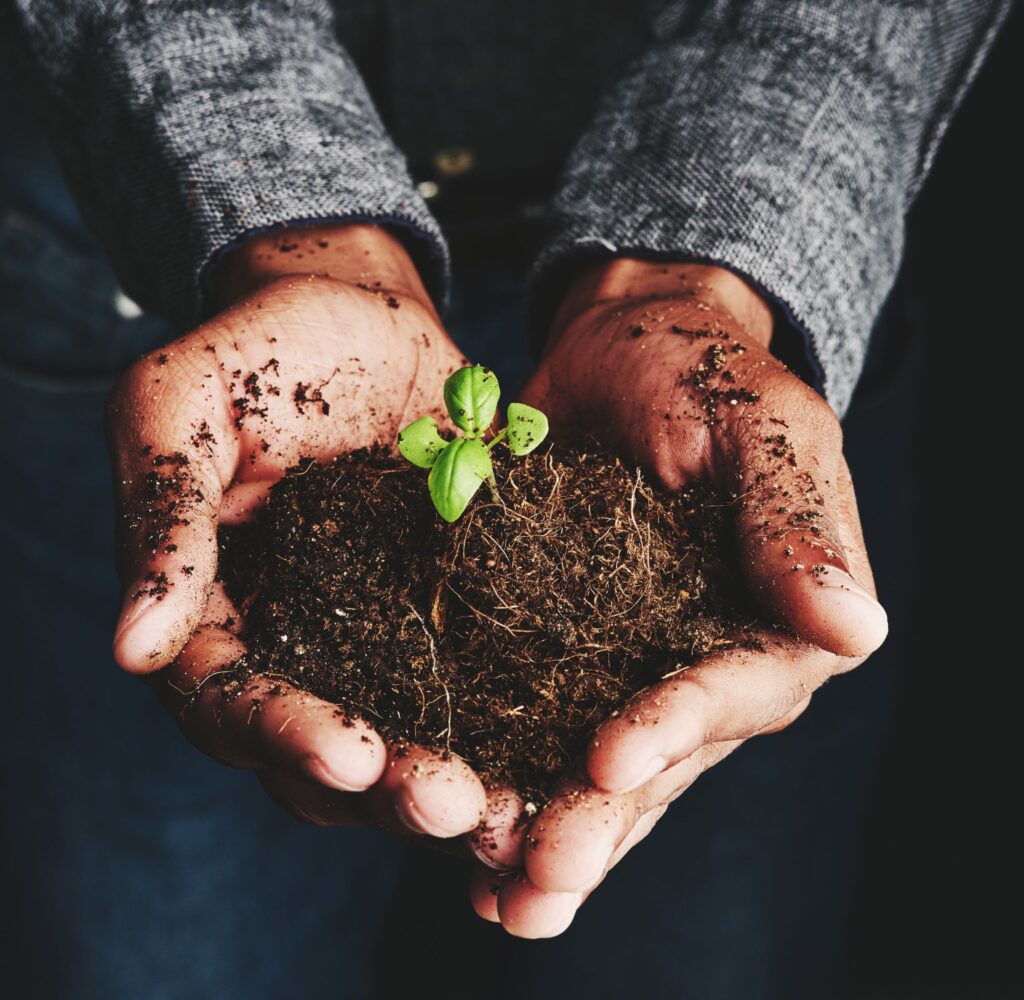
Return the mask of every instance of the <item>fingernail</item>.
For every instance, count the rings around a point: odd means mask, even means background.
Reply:
[[[888,632],[888,619],[886,611],[878,601],[846,572],[830,567],[816,577],[821,587],[819,592],[825,600],[821,606],[823,610],[831,609],[830,613],[839,615],[847,634],[855,638],[844,655],[866,655],[882,644]]]
[[[490,856],[474,835],[475,832],[471,832],[465,839],[466,844],[473,855],[481,862],[489,867],[493,867]]]
[[[827,568],[818,578],[825,588],[833,590],[839,590],[852,595],[867,604],[875,615],[887,624],[887,614],[884,608],[874,596],[863,587],[847,572],[834,568]]]
[[[564,932],[571,924],[584,899],[583,892],[545,893],[541,907],[531,906],[535,899],[526,905],[530,910],[510,913],[503,911],[499,902],[499,912],[502,916],[502,923],[512,935],[526,939],[541,939],[555,937]]]
[[[365,791],[365,788],[354,786],[346,782],[333,773],[326,761],[317,754],[307,754],[300,763],[300,768],[306,776],[321,784],[338,791],[355,793]]]
[[[127,631],[145,616],[149,609],[157,603],[157,596],[144,593],[149,584],[142,582],[135,585],[129,589],[123,603],[118,624],[115,631],[114,641],[115,645]],[[132,595],[143,591],[143,596],[134,599]]]
[[[495,856],[495,852],[489,852],[478,839],[475,832],[471,832],[465,839],[470,851],[478,860],[489,868],[500,871],[506,871],[515,866],[511,863],[505,863]],[[495,851],[500,850],[496,844]]]
[[[635,780],[624,787],[610,790],[622,793],[629,792],[645,784],[664,771],[668,766],[668,761],[663,757],[658,754],[651,758]]]
[[[877,600],[848,573],[835,567],[826,567],[817,578],[825,587],[841,589],[849,592],[868,601],[877,606],[880,610],[884,610]]]
[[[139,632],[139,626],[157,603],[157,596],[146,595],[133,602],[131,596],[127,597],[118,623],[115,630],[112,646],[114,658],[121,668],[133,673],[149,670],[157,654],[156,644],[153,635],[147,635],[147,630],[143,629]],[[138,591],[132,590],[129,595]]]
[[[410,831],[419,834],[425,834],[440,838],[449,838],[463,831],[451,831],[426,819],[416,805],[410,798],[395,798],[395,811],[398,818]]]

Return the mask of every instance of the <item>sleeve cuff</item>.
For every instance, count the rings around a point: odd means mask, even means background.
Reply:
[[[98,92],[80,97],[90,117],[67,137],[63,160],[89,223],[107,247],[125,291],[146,309],[164,316],[183,329],[204,318],[204,275],[223,253],[249,235],[287,225],[345,221],[378,223],[390,227],[410,248],[432,295],[442,303],[448,275],[447,250],[441,232],[408,175],[405,161],[388,136],[354,64],[334,40],[328,15],[257,4],[193,9],[173,18],[156,9],[111,33],[96,56]],[[74,94],[64,94],[65,103],[77,103]]]
[[[611,255],[694,260],[718,264],[738,273],[770,299],[804,339],[818,388],[840,414],[847,408],[864,357],[871,328],[892,282],[902,250],[904,201],[900,166],[885,144],[890,112],[874,81],[863,79],[838,58],[823,51],[793,51],[788,48],[690,42],[654,48],[616,90],[574,152],[552,214],[553,232],[536,265],[532,283],[530,315],[534,334],[544,331],[569,281],[588,262]]]

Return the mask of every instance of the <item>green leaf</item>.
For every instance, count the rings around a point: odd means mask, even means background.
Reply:
[[[534,450],[547,436],[549,428],[548,418],[542,411],[521,403],[511,403],[508,408],[507,444],[511,453],[517,456],[523,456]]]
[[[480,440],[472,438],[458,438],[447,444],[432,468],[428,480],[429,491],[438,513],[448,522],[453,522],[460,517],[484,480],[492,474],[492,465],[489,453]]]
[[[432,417],[426,416],[411,423],[400,432],[398,440],[398,449],[401,455],[413,464],[421,468],[431,468],[448,442],[439,434],[436,422]]]
[[[454,423],[470,437],[478,437],[488,430],[494,418],[500,394],[499,382],[493,372],[482,366],[478,365],[457,370],[444,383],[444,401]]]

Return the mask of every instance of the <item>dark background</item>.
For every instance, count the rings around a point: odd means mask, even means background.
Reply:
[[[1020,585],[1015,578],[1019,465],[1018,342],[1020,338],[1020,164],[1015,154],[1021,75],[1021,13],[1017,8],[946,138],[932,175],[911,216],[904,278],[921,365],[912,442],[914,552],[911,629],[891,733],[873,797],[848,935],[850,978],[858,997],[991,998],[1021,994],[1012,871],[1016,868],[1010,813],[1021,786],[1008,752],[1018,721],[1012,691],[1022,659],[1015,640]]]

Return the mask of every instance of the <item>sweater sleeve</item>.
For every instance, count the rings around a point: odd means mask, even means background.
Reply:
[[[537,263],[533,279],[532,316],[540,333],[568,282],[587,261],[623,254],[718,263],[738,272],[771,299],[804,337],[817,387],[840,413],[845,411],[863,363],[871,327],[895,278],[902,252],[905,215],[928,170],[944,130],[1009,9],[1009,0],[860,0],[723,0],[706,4],[698,17],[687,13],[694,5],[670,4],[656,20],[652,45],[606,96],[589,130],[578,140],[553,207],[551,236]]]
[[[32,83],[71,188],[87,222],[106,247],[125,290],[146,309],[168,317],[178,326],[194,325],[203,315],[203,274],[217,254],[249,234],[289,223],[372,221],[393,226],[412,251],[433,294],[441,295],[447,274],[446,250],[438,227],[413,186],[404,159],[386,133],[353,61],[336,40],[330,4],[316,0],[227,0],[17,0],[10,9],[20,61]]]

